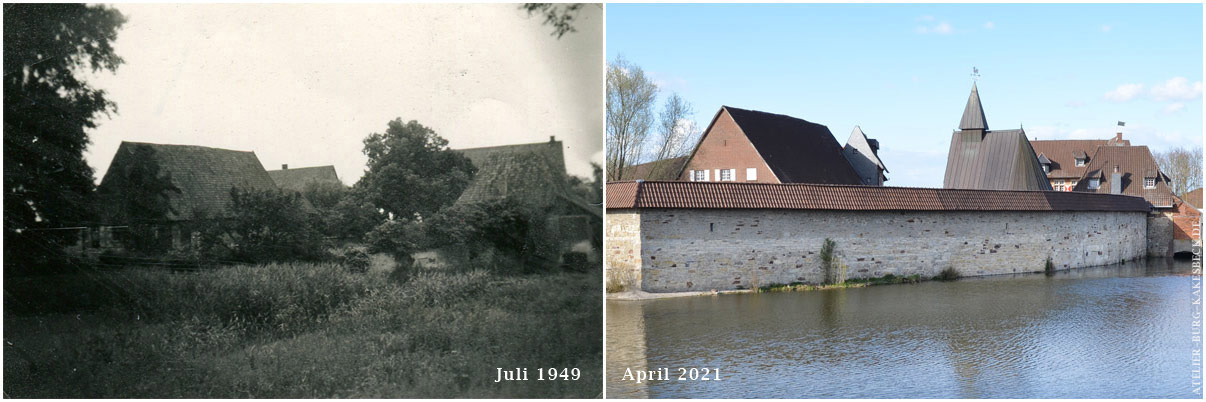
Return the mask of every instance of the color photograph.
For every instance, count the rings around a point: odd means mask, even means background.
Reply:
[[[1201,398],[1202,4],[610,4],[607,9],[605,266],[607,398]]]

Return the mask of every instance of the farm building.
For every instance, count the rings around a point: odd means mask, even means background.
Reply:
[[[306,186],[312,183],[327,183],[331,184],[342,185],[342,181],[337,176],[334,166],[329,165],[323,166],[296,168],[290,169],[286,163],[280,170],[273,170],[267,172],[276,185],[283,190],[298,191],[304,190]]]
[[[156,224],[155,237],[174,247],[185,245],[184,224],[199,218],[223,216],[231,202],[231,189],[260,190],[277,189],[276,185],[253,152],[231,150],[199,146],[158,144],[122,141],[98,188],[102,217],[101,226],[90,228],[83,236],[82,247],[86,249],[118,248],[118,240],[129,224]],[[149,218],[141,211],[147,208],[147,183],[157,183],[166,190],[159,194],[166,198],[164,213],[158,218]]]
[[[478,168],[474,178],[456,202],[460,204],[502,199],[510,199],[549,213],[549,227],[561,241],[559,248],[560,253],[571,251],[586,252],[588,256],[593,256],[595,248],[601,245],[601,205],[592,205],[569,189],[562,143],[551,136],[548,142],[463,149],[458,150]]]

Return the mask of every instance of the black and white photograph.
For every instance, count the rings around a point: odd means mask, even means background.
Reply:
[[[598,398],[603,393],[603,4],[7,4],[3,5],[4,113],[3,395],[7,398]]]

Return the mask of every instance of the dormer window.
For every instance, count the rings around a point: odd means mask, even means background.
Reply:
[[[1096,178],[1090,178],[1088,184],[1088,189],[1095,190],[1099,188],[1100,183],[1100,179]]]
[[[1075,161],[1075,166],[1081,167],[1085,166],[1086,162],[1086,159],[1080,158],[1076,158]]]
[[[1049,174],[1050,172],[1050,166],[1047,164],[1042,164],[1042,169],[1045,174]]]
[[[1144,188],[1147,189],[1152,189],[1156,187],[1156,182],[1154,177],[1149,177],[1144,179]]]

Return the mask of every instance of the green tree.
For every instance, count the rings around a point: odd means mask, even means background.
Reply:
[[[79,225],[94,218],[91,196],[94,186],[92,169],[84,162],[82,154],[89,142],[86,130],[94,127],[97,116],[116,110],[103,91],[91,87],[77,76],[85,71],[115,70],[123,61],[113,50],[112,43],[125,19],[118,11],[104,6],[88,6],[81,4],[5,4],[3,13],[4,119],[4,199],[5,265],[41,266],[50,263],[60,254],[59,245],[70,241],[71,231],[45,229]]]
[[[415,121],[405,123],[399,118],[389,122],[385,133],[372,133],[364,141],[364,153],[368,156],[367,171],[358,184],[371,203],[396,217],[405,219],[432,214],[455,201],[468,185],[476,171],[471,161],[460,153],[448,149],[447,141],[428,128]]]

